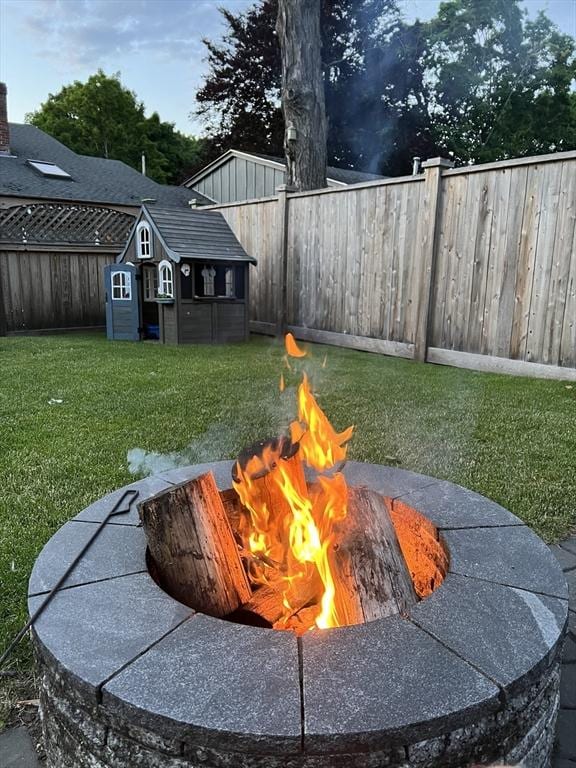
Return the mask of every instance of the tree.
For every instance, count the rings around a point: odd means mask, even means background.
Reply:
[[[449,0],[441,4],[437,16],[429,22],[427,31],[428,45],[422,61],[431,82],[430,116],[435,141],[460,162],[483,162],[576,147],[576,126],[574,122],[574,97],[569,86],[576,75],[575,39],[561,33],[542,12],[535,21],[528,21],[517,0],[485,0],[482,4],[471,0]]]
[[[345,77],[335,79],[327,88],[330,131],[329,146],[335,165],[353,167],[376,174],[395,175],[410,172],[414,155],[426,157],[437,155],[439,150],[432,136],[428,107],[429,97],[425,81],[426,73],[421,60],[427,43],[421,22],[410,25],[403,23],[396,9],[388,4],[380,9],[370,9],[377,14],[378,23],[370,21],[367,27],[377,30],[373,34],[362,36],[362,45],[356,56],[357,63],[350,67]]]
[[[264,0],[247,11],[236,15],[229,10],[221,10],[228,30],[220,42],[207,41],[209,73],[196,97],[198,105],[197,114],[205,120],[212,156],[217,156],[230,147],[282,156],[284,130],[280,102],[281,66],[280,48],[275,30],[278,0]],[[373,72],[364,73],[364,60],[373,51],[371,62],[378,62],[384,37],[400,25],[396,0],[321,0],[322,58],[328,130],[327,151],[329,163],[344,167],[366,168],[370,162],[376,172],[387,154],[381,139],[386,126],[369,124],[363,117],[366,103],[361,97],[361,90],[376,77]],[[392,125],[390,131],[396,136],[398,131]],[[405,61],[405,57],[396,66],[400,69]],[[381,75],[387,77],[385,66]]]
[[[576,95],[570,90],[575,73],[575,40],[561,33],[544,14],[529,22],[518,0],[444,0],[436,17],[425,23],[403,21],[394,0],[322,0],[322,49],[328,134],[328,164],[393,175],[410,172],[412,157],[451,154],[457,163],[482,162],[517,156],[576,148]],[[279,107],[280,63],[278,44],[273,30],[277,0],[264,0],[245,14],[224,13],[228,27],[223,43],[208,43],[210,71],[198,96],[200,111],[207,121],[212,151],[216,154],[230,147],[282,155],[283,126]]]
[[[324,88],[322,73],[320,23],[320,0],[279,0],[276,28],[280,43],[282,62],[282,107],[286,129],[284,143],[288,185],[302,191],[326,187],[326,122]]]
[[[175,130],[173,124],[161,121],[157,112],[147,119],[143,103],[137,100],[136,95],[121,84],[119,74],[108,76],[101,69],[84,83],[78,81],[63,87],[59,93],[50,95],[45,103],[35,112],[26,116],[27,121],[50,134],[74,151],[83,154],[121,160],[136,169],[140,169],[142,152],[146,155],[147,174],[160,183],[168,183],[178,181],[186,168],[193,164],[202,151],[202,143]]]
[[[237,15],[226,9],[220,9],[228,29],[219,43],[204,39],[208,52],[207,60],[209,71],[203,86],[196,95],[198,105],[197,114],[205,120],[209,137],[211,159],[230,148],[260,152],[265,151],[273,155],[282,155],[284,128],[280,105],[281,58],[275,27],[277,12],[277,0],[264,0],[261,4]]]
[[[155,152],[160,153],[165,173],[165,179],[163,183],[180,184],[193,173],[194,169],[202,167],[206,162],[206,140],[184,135],[175,129],[172,123],[161,121],[159,114],[155,112],[146,120],[145,131],[144,151],[147,157]],[[155,175],[156,180],[160,179]]]

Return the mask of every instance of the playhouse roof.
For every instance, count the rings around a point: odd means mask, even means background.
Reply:
[[[185,209],[144,204],[139,221],[144,217],[148,219],[162,243],[168,255],[177,262],[183,258],[207,261],[236,261],[256,263],[256,259],[247,254],[230,227],[220,212],[200,209]]]

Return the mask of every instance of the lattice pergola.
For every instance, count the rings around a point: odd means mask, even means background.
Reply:
[[[134,216],[104,207],[71,203],[34,203],[13,206],[0,210],[0,242],[51,244],[124,246],[134,221]]]

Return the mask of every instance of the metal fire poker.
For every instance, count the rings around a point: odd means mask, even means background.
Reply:
[[[79,561],[92,545],[104,527],[112,517],[128,513],[139,494],[139,490],[129,489],[124,492],[104,518],[96,527],[95,532],[85,544],[48,594],[45,599],[34,612],[26,623],[14,638],[0,658],[0,667],[2,667],[12,652],[45,609],[56,593],[64,583]],[[0,671],[0,676],[8,673]]]

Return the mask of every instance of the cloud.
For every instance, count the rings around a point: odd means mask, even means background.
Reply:
[[[219,37],[222,29],[218,6],[223,5],[240,11],[251,5],[250,0],[230,0],[217,3],[212,0],[30,0],[19,8],[25,9],[22,20],[26,29],[35,39],[36,49],[40,55],[69,65],[94,68],[120,56],[139,54],[158,59],[172,58],[183,62],[200,59],[206,54],[201,39],[205,37]]]

